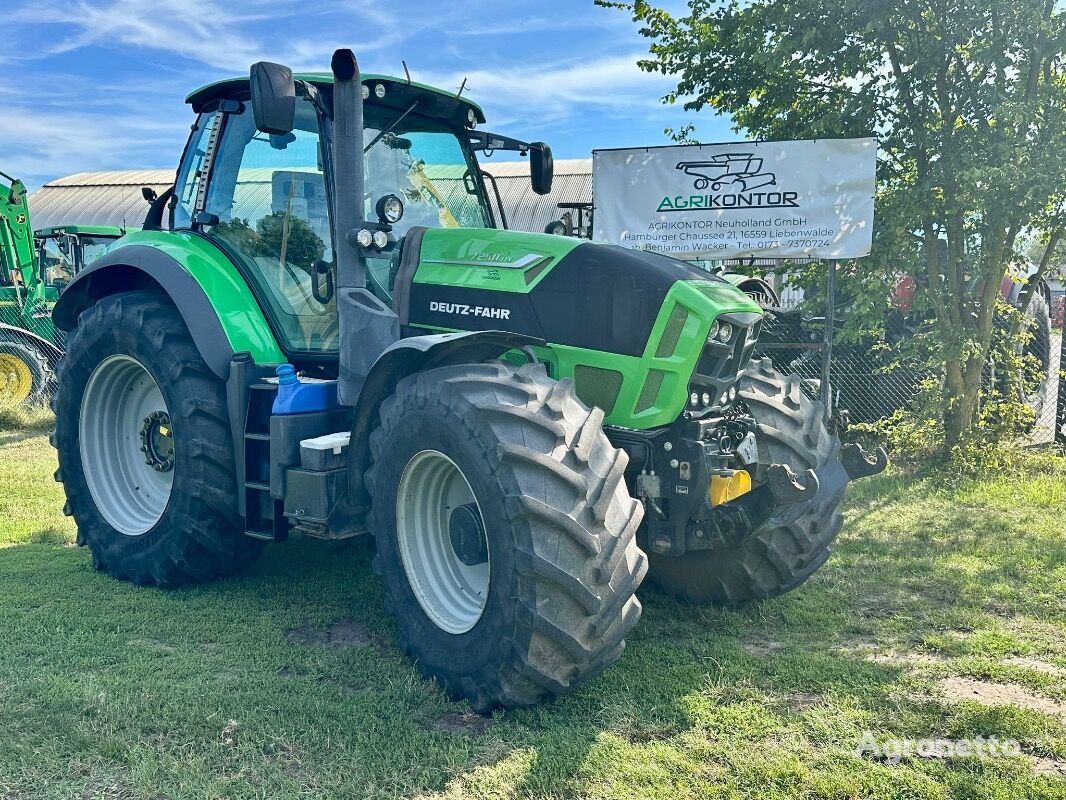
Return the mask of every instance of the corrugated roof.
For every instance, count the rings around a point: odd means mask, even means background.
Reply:
[[[116,225],[136,228],[142,224],[148,206],[141,193],[141,187],[149,186],[160,193],[174,181],[174,170],[140,170],[130,171],[81,173],[51,181],[29,195],[31,223],[38,229],[74,223],[92,225]]]
[[[161,170],[139,170],[80,173],[51,181],[29,195],[31,219],[35,229],[73,223],[87,224],[140,226],[148,207],[141,194],[141,187],[149,186],[159,193],[174,182],[174,169]],[[528,161],[495,162],[486,158],[481,166],[495,177],[509,224],[512,229],[540,232],[564,212],[557,207],[560,202],[592,202],[592,159],[568,159],[555,161],[555,176],[551,193],[542,197],[534,194],[530,186]],[[462,191],[461,176],[457,174],[455,182],[449,180],[446,194]],[[269,182],[265,180],[263,203],[269,203]]]

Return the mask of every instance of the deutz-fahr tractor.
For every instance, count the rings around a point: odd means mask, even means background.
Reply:
[[[529,159],[533,190],[547,192],[553,175],[550,148],[479,130],[483,111],[468,99],[403,79],[361,74],[351,50],[338,50],[330,74],[296,74],[279,64],[256,63],[247,78],[225,80],[196,90],[187,99],[198,116],[171,189],[155,200],[144,225],[79,274],[55,305],[55,322],[70,334],[56,401],[59,479],[94,567],[135,583],[168,586],[231,574],[250,563],[263,544],[301,534],[335,540],[369,531],[402,646],[424,672],[477,709],[528,705],[581,684],[617,660],[642,610],[635,593],[646,574],[667,592],[698,601],[734,604],[771,597],[800,585],[825,561],[842,521],[837,508],[848,480],[881,469],[883,458],[840,446],[796,381],[748,360],[763,316],[757,304],[732,286],[666,257],[571,239],[498,229],[476,156],[479,152],[513,150]]]
[[[0,410],[27,404],[43,403],[54,385],[54,371],[63,350],[51,317],[52,308],[61,291],[79,269],[123,233],[123,229],[107,226],[68,225],[32,231],[24,183],[1,172],[9,184],[0,186]]]

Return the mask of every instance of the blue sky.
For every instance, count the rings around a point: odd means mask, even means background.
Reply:
[[[336,46],[353,47],[364,70],[399,75],[405,58],[415,80],[454,90],[466,76],[468,95],[485,108],[489,129],[551,144],[558,158],[586,157],[593,148],[666,144],[663,129],[693,121],[704,142],[733,139],[727,120],[706,112],[691,114],[659,102],[674,83],[664,76],[641,73],[634,62],[648,51],[633,22],[623,13],[594,6],[591,0],[480,0],[418,0],[333,2],[266,0],[226,3],[191,0],[19,0],[3,14],[6,46],[0,53],[0,170],[22,177],[31,187],[74,172],[130,168],[171,168],[176,164],[192,118],[182,99],[191,89],[219,78],[241,74],[256,60],[274,60],[299,69],[325,69]],[[678,12],[682,0],[665,0],[660,5]]]

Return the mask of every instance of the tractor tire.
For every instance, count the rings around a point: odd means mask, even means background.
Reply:
[[[465,698],[481,714],[496,706],[523,707],[579,686],[619,659],[625,636],[640,618],[641,606],[634,594],[648,567],[634,536],[643,516],[643,505],[630,497],[623,478],[628,456],[610,444],[601,427],[604,414],[581,403],[570,380],[552,381],[541,366],[494,363],[440,367],[404,378],[380,409],[380,424],[370,436],[372,463],[365,480],[373,501],[368,525],[376,539],[375,569],[386,584],[386,602],[397,622],[401,646],[427,677],[437,679],[454,698]]]
[[[649,580],[669,594],[694,602],[734,607],[778,596],[800,586],[828,559],[831,545],[842,526],[842,516],[838,509],[844,492],[812,502],[791,522],[780,527],[766,523],[736,547],[689,552],[678,557],[651,554]],[[823,405],[804,394],[799,376],[786,376],[776,371],[767,357],[751,364],[739,381],[738,392],[758,424],[757,435],[760,462],[786,464],[798,473],[817,468],[839,457],[840,442],[823,423]]]
[[[94,567],[135,584],[168,587],[230,575],[248,565],[260,552],[262,544],[243,535],[237,503],[238,485],[224,384],[205,365],[180,314],[165,295],[132,291],[103,298],[80,315],[58,370],[59,390],[52,404],[57,417],[54,439],[60,465],[55,478],[63,483],[68,501],[63,512],[73,516],[78,528],[78,543],[89,547]]]
[[[13,339],[8,338],[0,340],[0,410],[8,410],[44,402],[51,375],[46,359],[33,345]]]

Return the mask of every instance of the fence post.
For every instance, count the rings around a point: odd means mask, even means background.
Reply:
[[[838,263],[835,259],[829,262],[826,283],[826,304],[822,352],[821,377],[819,397],[824,406],[825,421],[828,425],[831,414],[831,405],[832,401],[830,379],[835,316],[835,275]]]

